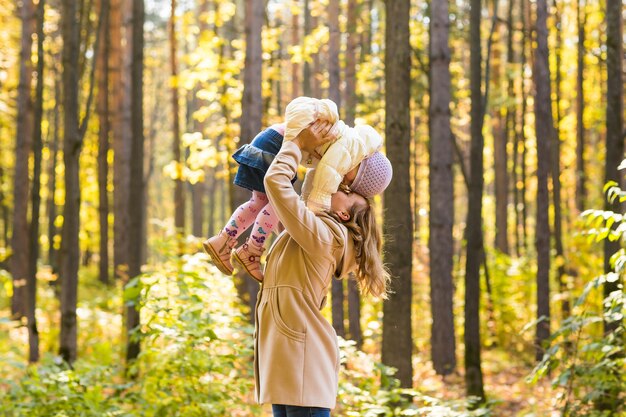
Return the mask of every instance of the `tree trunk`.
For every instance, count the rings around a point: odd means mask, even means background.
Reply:
[[[180,113],[178,87],[177,52],[176,23],[176,0],[171,0],[171,13],[169,25],[170,41],[170,58],[171,80],[172,104],[173,130],[173,158],[176,164],[176,168],[177,175],[175,181],[174,201],[175,209],[175,225],[177,232],[184,235],[185,231],[185,199],[183,187],[182,171],[183,161],[181,158],[180,123]]]
[[[453,140],[451,136],[450,117],[451,84],[450,75],[449,21],[448,0],[431,3],[430,49],[430,106],[429,110],[430,148],[430,179],[429,183],[430,205],[429,241],[430,261],[430,286],[432,321],[431,330],[431,352],[434,369],[440,376],[452,373],[456,367],[456,344],[454,331],[453,300],[454,287],[452,274],[453,268],[453,225],[454,221],[453,156]]]
[[[387,154],[394,168],[394,177],[384,194],[384,201],[394,203],[387,205],[384,220],[384,234],[395,238],[384,242],[386,256],[385,261],[389,266],[393,278],[390,296],[383,304],[382,362],[398,369],[396,376],[403,387],[412,387],[412,341],[411,318],[412,284],[412,221],[410,173],[410,88],[411,50],[409,39],[409,22],[410,0],[388,0],[386,4],[385,39],[385,133],[388,140],[386,148]]]
[[[32,66],[31,58],[32,38],[34,30],[34,6],[32,0],[23,0],[20,10],[20,16],[22,23],[19,79],[17,101],[17,120],[15,150],[15,158],[13,200],[13,219],[11,245],[12,253],[10,260],[10,267],[13,279],[13,293],[11,311],[13,318],[19,319],[27,315],[27,286],[29,252],[28,235],[28,224],[29,156],[31,146],[33,119],[33,105],[31,96]]]
[[[328,55],[329,88],[328,97],[337,104],[337,109],[341,111],[340,67],[339,59],[340,47],[339,17],[340,9],[339,0],[329,0],[327,15],[329,32]],[[341,336],[345,336],[344,319],[345,315],[344,306],[344,288],[343,281],[333,280],[331,289],[332,303],[332,323],[337,333]]]
[[[361,349],[363,344],[363,336],[360,322],[361,316],[361,298],[357,283],[355,278],[352,275],[347,282],[348,290],[348,307],[349,329],[349,335],[350,339],[356,342],[357,349]]]
[[[0,233],[0,237],[3,247],[8,247],[9,244],[8,237],[9,222],[8,215],[9,212],[6,197],[1,186],[0,189],[0,221],[2,221],[2,232]],[[5,180],[5,172],[4,167],[0,164],[0,183],[4,184]],[[0,138],[3,134],[3,126],[4,125],[0,124]],[[0,147],[0,152],[4,152],[3,151]],[[1,82],[0,85],[1,88]]]
[[[546,0],[537,0],[537,7],[535,28],[537,39],[537,45],[534,56],[534,66],[533,73],[535,88],[535,126],[537,142],[537,187],[536,202],[537,206],[535,244],[537,255],[537,313],[538,321],[536,329],[536,359],[540,361],[544,354],[543,344],[550,336],[550,305],[549,294],[550,248],[549,202],[548,185],[548,177],[550,166],[550,143],[553,133],[553,122],[551,104],[551,93],[549,63],[547,19],[548,14]]]
[[[113,170],[114,196],[114,249],[113,249],[115,273],[116,278],[127,280],[129,241],[128,233],[129,227],[128,208],[130,172],[130,142],[128,118],[127,92],[129,88],[126,74],[128,70],[125,66],[127,52],[122,49],[122,22],[129,19],[127,7],[122,8],[122,0],[110,0],[110,11],[109,16],[110,22],[109,81],[112,94],[110,110],[112,139],[114,158]]]
[[[340,84],[341,80],[340,73],[340,64],[339,60],[340,48],[340,36],[339,19],[340,7],[339,0],[329,0],[327,15],[329,32],[328,53],[328,64],[329,90],[328,95],[330,99],[336,103],[338,110],[341,110],[341,93]]]
[[[300,64],[292,60],[291,74],[292,76],[292,100],[300,95]],[[295,46],[300,44],[299,28],[299,7],[292,7],[292,20],[291,45]],[[331,2],[334,0],[330,0]]]
[[[508,160],[507,150],[508,142],[508,129],[506,113],[503,116],[499,103],[503,100],[499,99],[494,104],[492,117],[493,123],[495,194],[495,248],[502,253],[509,254],[508,230],[508,203],[509,189],[508,168],[507,170]],[[503,61],[502,46],[500,41],[501,31],[497,29],[497,34],[496,45],[494,49],[493,78],[494,96],[498,97],[502,97],[503,86],[502,79],[506,74],[506,67]],[[497,15],[497,8],[492,12]]]
[[[37,262],[39,255],[39,235],[40,225],[39,221],[41,201],[40,191],[41,185],[41,164],[43,144],[42,137],[44,70],[44,22],[45,0],[39,0],[37,11],[37,22],[36,26],[37,36],[37,79],[34,112],[33,155],[33,180],[31,198],[31,220],[29,230],[29,270],[27,288],[27,322],[29,338],[29,363],[37,362],[39,358],[39,337],[36,318],[37,270]]]
[[[76,314],[79,258],[79,218],[80,208],[79,159],[82,144],[79,131],[78,106],[79,82],[78,71],[80,30],[77,12],[77,3],[73,0],[62,0],[63,73],[64,149],[63,153],[65,168],[65,203],[63,213],[63,227],[61,249],[61,317],[60,342],[60,354],[66,362],[71,363],[75,362],[77,351],[77,318]]]
[[[128,269],[129,277],[134,278],[141,274],[143,218],[145,211],[142,207],[145,203],[144,194],[144,144],[143,121],[143,60],[144,36],[143,32],[144,20],[144,5],[143,0],[132,0],[132,24],[130,37],[132,41],[128,46],[131,54],[130,92],[131,130],[132,139],[131,146],[130,189],[129,204],[127,208],[130,222],[129,239]],[[126,354],[127,361],[131,361],[137,358],[140,351],[140,341],[138,337],[130,334],[140,326],[139,308],[137,304],[127,305],[127,322],[128,342]]]
[[[551,169],[552,189],[554,216],[554,239],[556,254],[557,258],[564,260],[564,255],[561,193],[560,168],[561,154],[560,123],[562,119],[562,115],[560,102],[561,94],[561,84],[562,78],[561,73],[562,51],[561,18],[556,0],[554,0],[555,20],[557,27],[555,53],[556,57],[555,80],[555,90],[556,94],[555,99],[556,118],[555,129],[551,138]],[[562,318],[563,320],[570,315],[570,305],[565,272],[564,262],[559,262],[557,268],[557,281],[562,299],[561,304]]]
[[[54,96],[55,104],[53,112],[53,119],[52,123],[53,129],[50,159],[48,169],[48,183],[49,189],[47,203],[48,229],[48,238],[49,242],[48,255],[48,262],[52,269],[52,273],[56,275],[59,266],[55,248],[55,238],[57,231],[55,224],[57,208],[55,201],[56,187],[56,165],[58,157],[59,139],[59,120],[61,100],[60,83],[57,74],[55,64],[52,67],[54,82]]]
[[[481,0],[472,0],[470,16],[470,78],[471,100],[471,125],[470,176],[466,233],[467,239],[465,289],[465,319],[464,330],[465,352],[465,378],[467,394],[479,397],[483,400],[485,398],[481,365],[480,320],[479,314],[480,308],[480,265],[482,258],[483,245],[482,224],[483,160],[484,140],[482,132],[483,124],[481,52],[480,26],[481,22]]]
[[[516,164],[514,177],[515,189],[514,197],[515,213],[515,229],[516,251],[517,256],[522,256],[523,251],[525,254],[527,247],[527,235],[526,220],[527,216],[526,195],[526,157],[527,151],[525,125],[526,127],[527,99],[527,95],[525,69],[527,63],[526,54],[526,48],[528,43],[529,31],[527,24],[528,5],[526,1],[521,1],[521,8],[520,17],[522,29],[522,37],[520,59],[521,106],[519,127],[516,132],[515,147],[515,152],[518,156],[515,157]]]
[[[316,98],[322,98],[322,93],[321,82],[322,74],[320,54],[319,50],[314,53],[312,58],[313,62],[312,87],[312,96]],[[319,16],[314,14],[311,18],[312,31],[318,28],[319,22]]]
[[[505,142],[511,141],[513,150],[511,175],[512,177],[513,189],[511,190],[507,175],[506,187],[507,197],[508,204],[508,193],[512,191],[517,204],[517,162],[518,154],[516,135],[517,128],[516,123],[516,104],[508,103],[505,109]],[[515,61],[513,42],[515,28],[515,24],[513,11],[515,7],[515,0],[509,0],[507,19],[507,37],[506,41],[507,45],[507,63],[505,72],[507,81],[507,100],[515,99],[515,80],[513,72]],[[510,254],[510,246],[507,232],[507,249]],[[515,230],[516,246],[518,238],[517,224]],[[507,212],[507,226],[508,224],[508,210]],[[516,211],[518,207],[514,204]],[[504,170],[509,170],[506,166]]]
[[[577,28],[578,32],[577,51],[577,82],[576,87],[577,91],[576,98],[577,141],[576,150],[576,206],[579,213],[582,213],[585,209],[585,161],[584,157],[585,139],[584,112],[585,108],[584,93],[584,75],[585,39],[586,13],[585,9],[586,5],[586,0],[577,0]]]
[[[262,49],[261,38],[265,7],[264,0],[246,0],[246,23],[245,27],[246,43],[246,53],[244,67],[244,87],[242,101],[242,112],[240,120],[240,145],[250,142],[262,127]],[[245,286],[252,313],[256,304],[256,298],[258,290],[258,283],[246,275]],[[234,191],[231,206],[232,212],[249,198],[249,191],[237,186]],[[254,313],[249,317],[253,320]]]
[[[607,71],[606,139],[605,174],[604,182],[615,181],[622,187],[624,182],[617,168],[624,157],[623,91],[623,37],[622,2],[618,0],[607,0],[606,7],[606,43],[607,57],[606,61]],[[619,240],[613,242],[608,239],[604,239],[604,272],[612,271],[609,258],[621,247]],[[608,297],[611,293],[618,290],[621,285],[621,278],[612,282],[607,281],[604,285],[604,296]],[[617,198],[614,203],[605,202],[605,209],[618,213],[623,213],[622,206]],[[616,321],[611,323],[604,321],[604,328],[605,334],[614,331],[620,324]]]
[[[108,219],[109,210],[108,179],[108,162],[107,158],[109,147],[109,82],[108,78],[109,30],[108,12],[109,14],[108,0],[99,0],[99,13],[103,21],[100,34],[101,43],[98,59],[99,60],[97,73],[98,81],[98,97],[96,110],[99,118],[98,173],[100,241],[99,248],[99,280],[105,284],[109,284],[109,262],[108,239],[109,232]]]
[[[358,7],[357,0],[348,0],[347,9],[347,42],[345,56],[345,80],[346,84],[345,93],[345,116],[344,121],[349,126],[353,126],[355,121],[357,100],[356,59],[356,51],[359,39],[357,31],[357,27]],[[351,339],[357,341],[357,347],[362,346],[362,337],[360,325],[360,295],[358,288],[354,279],[349,279],[347,283],[347,289],[349,328],[349,332]]]
[[[303,17],[304,23],[303,28],[304,32],[302,45],[305,58],[303,65],[303,95],[311,97],[312,92],[311,68],[310,57],[310,51],[306,47],[307,38],[311,31],[310,1],[311,0],[304,0]]]

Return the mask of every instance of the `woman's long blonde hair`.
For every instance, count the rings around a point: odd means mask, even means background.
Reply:
[[[390,275],[382,260],[382,234],[380,228],[377,223],[371,200],[366,198],[367,202],[366,206],[355,204],[350,211],[350,219],[347,221],[342,221],[336,214],[329,211],[327,213],[348,228],[349,233],[355,244],[356,259],[358,265],[356,273],[356,279],[362,293],[385,299],[387,298],[388,285],[390,280]]]

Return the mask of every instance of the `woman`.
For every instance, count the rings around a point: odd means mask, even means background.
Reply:
[[[274,415],[285,417],[308,416],[328,417],[335,405],[338,385],[339,355],[336,332],[321,313],[333,277],[343,277],[354,271],[361,290],[378,297],[385,297],[389,276],[383,265],[380,254],[381,240],[370,201],[344,187],[331,196],[331,209],[317,215],[307,208],[293,188],[292,181],[304,152],[311,152],[328,141],[328,127],[319,124],[305,130],[292,141],[284,143],[265,176],[264,185],[269,199],[286,231],[277,238],[268,254],[265,274],[256,305],[255,357],[256,396],[259,403],[272,403]],[[389,183],[391,168],[388,163],[370,169],[366,179],[375,188],[382,182]]]

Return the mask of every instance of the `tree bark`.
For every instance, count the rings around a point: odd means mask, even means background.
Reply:
[[[554,130],[551,105],[551,93],[548,42],[547,17],[548,13],[546,0],[537,0],[535,30],[537,35],[533,74],[535,89],[535,126],[537,141],[537,188],[536,201],[537,207],[536,222],[535,245],[537,253],[537,316],[539,320],[536,327],[536,359],[540,361],[544,353],[543,345],[550,335],[550,303],[549,296],[550,292],[549,283],[550,261],[550,238],[548,176],[550,168],[550,143]]]
[[[328,97],[335,102],[339,111],[341,110],[340,66],[339,58],[340,48],[340,42],[339,19],[340,7],[339,0],[329,0],[327,12],[327,21],[329,31],[328,58],[329,88]],[[343,281],[337,280],[333,280],[331,289],[332,305],[332,323],[338,335],[345,336],[344,317],[345,317],[344,304],[345,295]]]
[[[561,169],[560,165],[561,157],[561,152],[560,123],[562,119],[561,105],[560,104],[562,79],[561,72],[562,52],[561,17],[556,0],[554,0],[555,20],[557,27],[555,53],[556,57],[555,80],[555,101],[556,119],[555,128],[551,140],[551,172],[554,219],[554,239],[556,254],[557,258],[564,260],[564,254],[561,193],[561,184],[560,177]],[[562,319],[567,318],[570,314],[570,304],[565,272],[564,262],[559,262],[557,266],[557,281],[562,299],[561,304]]]
[[[108,178],[109,167],[107,158],[109,149],[109,79],[108,63],[109,45],[109,0],[99,0],[99,14],[103,20],[99,36],[102,43],[99,50],[97,74],[98,80],[98,97],[96,109],[99,120],[98,143],[98,179],[99,201],[99,226],[100,230],[99,257],[99,280],[105,284],[109,284],[109,253],[108,249],[109,231],[108,221],[109,209]]]
[[[12,253],[10,260],[10,267],[13,280],[13,293],[11,311],[13,318],[19,319],[27,315],[27,286],[29,252],[28,237],[28,224],[29,156],[31,148],[33,118],[32,87],[32,63],[31,59],[32,37],[34,30],[34,6],[32,0],[23,0],[20,10],[20,17],[22,22],[19,79],[17,101],[17,116],[13,200],[13,219],[11,245]]]
[[[63,225],[61,249],[61,317],[60,342],[60,354],[66,362],[71,363],[75,362],[77,351],[77,318],[76,314],[79,256],[79,215],[80,209],[79,158],[82,146],[79,129],[78,109],[79,79],[78,74],[80,31],[76,2],[72,0],[62,0],[63,73],[64,149],[63,153],[65,168],[65,203],[63,213]]]
[[[508,119],[506,111],[503,115],[500,106],[497,101],[493,107],[492,119],[493,123],[494,157],[495,191],[495,248],[502,253],[509,254],[508,230],[508,210],[509,182],[507,165],[508,161],[507,149],[508,143]],[[502,97],[503,85],[502,78],[507,74],[502,52],[502,44],[500,41],[502,30],[497,30],[496,46],[494,47],[493,78],[494,96]],[[497,16],[497,9],[494,8],[494,16]]]
[[[53,112],[53,119],[52,123],[53,129],[51,149],[49,165],[48,166],[48,179],[49,189],[47,203],[48,229],[48,238],[49,242],[48,255],[48,262],[52,269],[53,274],[57,274],[59,266],[55,248],[55,238],[57,231],[55,224],[57,209],[55,201],[56,187],[56,165],[58,157],[59,139],[59,122],[61,99],[60,85],[55,64],[52,67],[54,82],[54,96],[55,104]]]
[[[312,58],[313,62],[312,87],[312,96],[316,98],[321,98],[323,93],[322,94],[321,80],[322,76],[321,60],[320,58],[321,54],[319,50],[314,53]],[[319,21],[319,16],[315,15],[311,17],[312,30],[318,29]]]
[[[246,0],[246,23],[245,27],[246,43],[246,53],[244,67],[244,87],[242,101],[242,112],[240,120],[240,145],[250,142],[262,127],[262,111],[263,107],[262,96],[262,44],[261,39],[265,8],[264,0]],[[253,279],[246,275],[245,284],[249,305],[253,313],[258,289],[258,284]],[[249,191],[239,187],[235,187],[231,204],[232,212],[249,198]],[[252,313],[250,319],[254,319]]]
[[[338,110],[341,110],[341,92],[340,85],[341,81],[340,72],[341,71],[339,59],[340,49],[340,36],[339,19],[340,7],[339,0],[329,0],[327,14],[329,34],[328,51],[328,64],[329,90],[328,95],[330,99],[336,103]]]
[[[386,148],[387,154],[394,168],[394,177],[384,194],[384,201],[393,203],[386,206],[386,215],[384,219],[384,234],[395,238],[384,242],[386,256],[385,261],[389,266],[392,277],[391,293],[383,305],[382,362],[398,369],[396,376],[400,381],[402,387],[412,387],[412,340],[411,317],[412,285],[412,221],[410,171],[410,88],[410,72],[411,66],[410,53],[409,30],[410,0],[387,0],[386,5],[385,32],[385,133],[388,140]]]
[[[431,353],[434,369],[440,376],[452,373],[456,367],[456,343],[454,331],[453,302],[454,287],[452,274],[453,268],[453,225],[454,221],[453,150],[450,122],[451,81],[450,76],[449,19],[448,0],[431,3],[430,49],[430,100],[429,117],[430,143],[429,186],[430,202],[429,213],[430,289],[432,318],[431,333]]]
[[[348,0],[347,9],[347,42],[345,56],[345,80],[346,84],[345,93],[345,116],[344,120],[347,125],[353,126],[355,121],[357,100],[356,59],[356,52],[359,39],[357,31],[357,27],[358,7],[357,0]],[[350,278],[347,282],[348,313],[350,338],[356,342],[359,348],[362,344],[362,337],[360,323],[360,295],[355,280]]]
[[[577,0],[577,28],[578,32],[577,53],[576,115],[577,125],[576,165],[576,208],[580,214],[585,210],[585,155],[584,151],[585,145],[585,137],[584,114],[585,109],[584,88],[584,75],[585,39],[586,13],[585,9],[586,5],[586,0]]]
[[[348,307],[349,329],[349,335],[350,339],[356,342],[357,349],[361,349],[363,344],[363,336],[360,322],[361,316],[361,296],[355,278],[351,276],[347,282],[348,290]]]
[[[312,84],[311,73],[310,52],[306,47],[307,38],[311,31],[310,1],[311,0],[304,0],[303,17],[304,22],[303,29],[303,41],[302,43],[305,59],[303,63],[303,95],[311,97],[312,92]]]
[[[124,280],[128,279],[128,233],[129,227],[128,208],[130,172],[130,142],[128,116],[127,92],[129,88],[127,77],[128,70],[125,66],[127,52],[122,49],[122,22],[129,19],[127,7],[122,8],[122,0],[110,0],[110,24],[109,79],[110,89],[112,93],[110,110],[112,139],[114,158],[113,170],[114,196],[114,246],[113,253],[114,259],[115,277]]]
[[[615,181],[623,188],[624,181],[621,179],[622,175],[617,168],[624,157],[623,88],[623,35],[622,2],[618,0],[606,0],[606,42],[607,58],[606,62],[607,72],[606,135],[605,178],[605,183],[609,181]],[[613,270],[610,263],[611,256],[621,248],[619,240],[612,242],[608,239],[604,239],[604,271],[608,272]],[[604,297],[619,289],[621,279],[604,283]],[[618,198],[614,203],[605,202],[605,209],[618,213],[624,213]],[[616,321],[611,323],[604,321],[604,333],[613,332],[620,324]]]
[[[176,164],[176,168],[177,175],[175,181],[174,199],[175,211],[175,226],[178,233],[184,235],[185,231],[185,199],[183,187],[182,168],[184,162],[181,157],[180,118],[180,112],[178,88],[177,40],[176,35],[176,10],[177,0],[171,0],[171,14],[169,24],[170,46],[171,91],[172,95],[173,139],[173,158]]]
[[[292,60],[291,70],[292,82],[292,89],[291,87],[292,99],[300,96],[301,87],[300,74],[300,64],[297,62]],[[292,19],[291,38],[291,42],[292,46],[300,45],[300,38],[299,31],[300,29],[298,8],[292,8]]]
[[[130,90],[131,129],[132,140],[131,144],[130,193],[127,209],[129,218],[129,236],[128,273],[131,278],[137,277],[141,273],[142,255],[142,244],[143,222],[145,200],[144,195],[144,144],[143,121],[143,77],[144,35],[143,31],[144,21],[144,0],[132,0],[132,21],[130,37],[132,41],[129,45],[131,57]],[[126,356],[128,362],[137,358],[140,351],[140,339],[132,334],[137,331],[140,324],[139,308],[137,304],[127,305],[127,322],[128,342]]]
[[[39,336],[37,327],[36,312],[37,277],[37,262],[39,255],[39,235],[40,225],[39,221],[41,201],[40,191],[41,185],[41,165],[43,144],[42,138],[43,100],[44,78],[44,22],[45,0],[39,0],[37,11],[36,25],[37,39],[37,79],[34,112],[33,155],[33,180],[31,196],[31,220],[29,230],[29,270],[27,288],[27,321],[29,340],[29,362],[33,363],[39,360]]]
[[[467,242],[465,288],[465,319],[464,330],[465,352],[465,378],[467,394],[485,399],[481,366],[480,317],[480,266],[483,247],[482,222],[483,168],[483,162],[484,140],[482,131],[483,125],[483,106],[481,56],[481,39],[480,35],[481,13],[481,0],[472,0],[470,15],[470,73],[471,107],[470,182],[469,188],[466,230]]]

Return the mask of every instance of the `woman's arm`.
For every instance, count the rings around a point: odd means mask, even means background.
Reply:
[[[296,173],[302,154],[300,146],[307,148],[320,138],[311,138],[304,134],[294,141],[284,142],[266,174],[264,181],[267,195],[279,219],[292,238],[308,253],[319,253],[320,248],[333,243],[336,237],[332,231],[325,222],[315,215],[313,211],[309,210],[293,188],[291,180]]]

